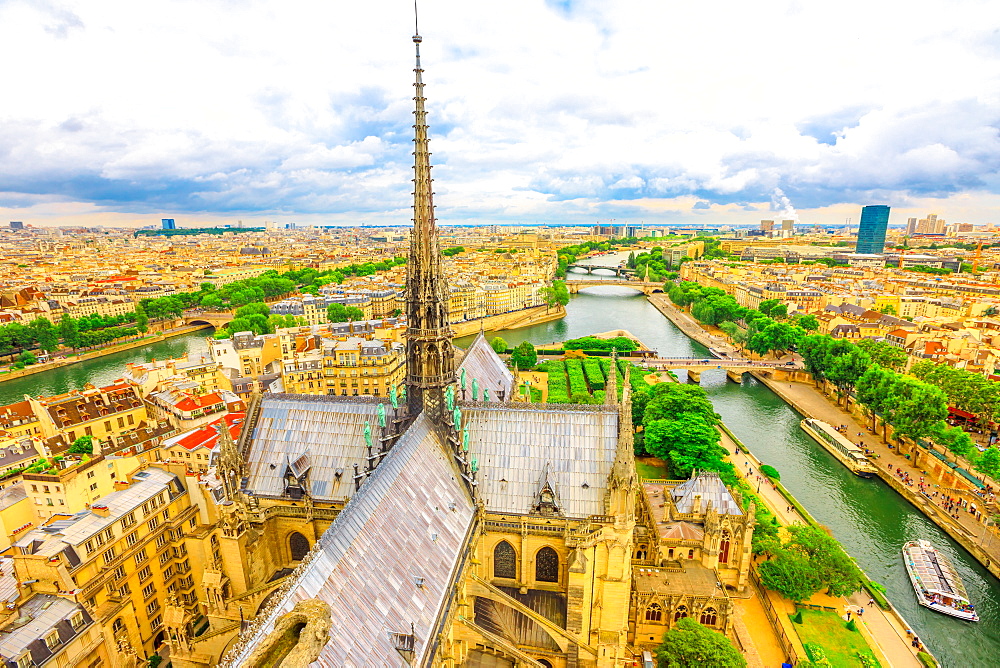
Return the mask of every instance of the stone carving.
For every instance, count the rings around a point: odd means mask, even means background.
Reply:
[[[291,611],[276,619],[274,629],[253,652],[244,665],[249,668],[277,667],[288,668],[296,668],[307,666],[316,660],[329,639],[331,622],[331,610],[328,604],[316,598],[298,602]]]

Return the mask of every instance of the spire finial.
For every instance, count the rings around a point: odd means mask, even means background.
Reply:
[[[414,10],[415,26],[414,41],[419,41],[419,33],[418,10],[418,4],[417,0],[414,0]]]

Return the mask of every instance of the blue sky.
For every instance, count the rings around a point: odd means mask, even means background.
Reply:
[[[732,2],[697,3],[513,0],[498,4],[424,0],[420,9],[438,213],[443,223],[592,223],[599,220],[696,224],[745,223],[795,213],[805,223],[840,223],[870,202],[892,205],[894,222],[933,211],[952,221],[1000,224],[1000,13],[991,1],[957,0],[901,5],[897,2]],[[167,215],[184,224],[271,220],[352,224],[400,224],[409,219],[412,83],[412,5],[406,0],[359,3],[194,0],[147,3],[101,0],[82,2],[0,0],[0,56],[6,64],[0,84],[0,218],[43,224],[150,224]]]

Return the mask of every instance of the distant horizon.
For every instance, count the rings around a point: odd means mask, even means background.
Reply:
[[[935,0],[906,8],[847,0],[834,11],[816,2],[766,8],[732,0],[681,5],[642,0],[627,4],[576,0],[523,0],[496,8],[454,0],[436,0],[421,5],[422,52],[438,219],[456,224],[586,224],[579,221],[643,221],[651,225],[740,225],[759,218],[796,218],[823,226],[858,220],[863,203],[887,204],[897,222],[934,211],[950,222],[1000,224],[1000,50],[996,49],[996,3]],[[152,215],[200,219],[199,227],[231,220],[295,217],[300,224],[403,226],[410,217],[412,166],[413,6],[409,3],[290,6],[273,1],[189,3],[167,0],[156,14],[126,11],[106,0],[67,4],[0,2],[0,57],[18,66],[7,68],[0,113],[0,219],[32,221],[32,225],[142,227]]]

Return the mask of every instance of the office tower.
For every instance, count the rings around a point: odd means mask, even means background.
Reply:
[[[905,235],[909,236],[912,235],[917,231],[918,220],[915,216],[908,219]]]
[[[773,231],[774,227],[774,220],[761,220],[760,227],[761,231],[768,232]]]
[[[863,207],[858,232],[858,239],[856,247],[856,253],[870,253],[879,254],[884,251],[885,239],[889,217],[890,207],[885,205],[871,205]]]
[[[794,220],[781,220],[781,229],[783,233],[783,236],[792,236],[794,232]]]
[[[166,219],[161,219],[162,230],[172,230],[176,229],[175,219],[168,219],[164,218]]]
[[[11,230],[20,230],[24,229],[24,224],[20,221],[10,221],[9,225]]]

